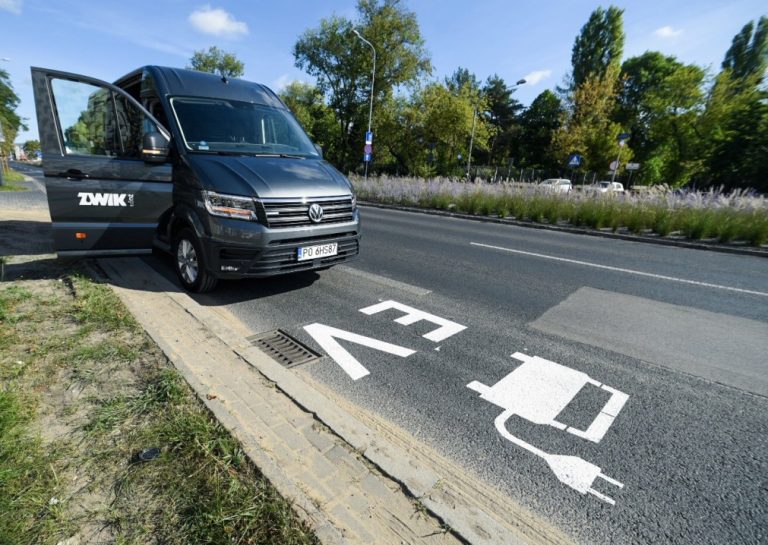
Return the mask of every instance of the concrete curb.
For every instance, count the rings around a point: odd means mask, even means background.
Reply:
[[[615,239],[691,249],[704,250],[725,253],[768,258],[768,247],[755,248],[731,246],[715,243],[697,242],[652,236],[647,236],[618,233],[568,226],[538,223],[488,216],[480,216],[432,209],[377,203],[366,201],[358,201],[359,205],[375,208],[388,209],[483,222],[509,225],[574,234]]]
[[[229,429],[245,443],[255,462],[283,494],[295,502],[324,543],[342,543],[344,539],[388,543],[371,528],[384,527],[403,537],[403,543],[445,543],[452,536],[465,543],[481,545],[544,543],[566,544],[571,542],[564,535],[486,486],[462,476],[444,472],[445,464],[433,467],[411,451],[388,440],[318,390],[296,373],[282,366],[246,340],[249,332],[225,311],[201,305],[138,260],[123,260],[120,265],[100,260],[117,292],[137,318],[185,376],[203,401]],[[152,316],[153,309],[170,307],[181,308],[190,320],[189,329],[204,328],[207,335],[230,349],[233,356],[250,366],[311,417],[326,426],[355,453],[380,471],[363,478],[371,490],[393,490],[402,497],[416,499],[437,522],[438,532],[427,534],[410,530],[417,522],[412,515],[394,507],[393,498],[379,501],[385,512],[372,515],[370,510],[352,520],[338,533],[340,509],[348,518],[355,508],[347,504],[324,509],[312,500],[315,490],[330,486],[327,480],[313,487],[284,473],[285,457],[275,459],[276,448],[269,457],[242,429],[248,426],[205,397],[210,388],[205,386],[180,355],[182,348],[177,336],[171,343],[163,332],[163,320]],[[393,484],[382,486],[368,481],[392,479]],[[366,536],[376,536],[375,540],[362,538]],[[382,493],[372,492],[374,496],[381,497]],[[261,430],[250,433],[261,436]],[[240,413],[251,412],[245,407]],[[199,369],[206,363],[197,363]]]

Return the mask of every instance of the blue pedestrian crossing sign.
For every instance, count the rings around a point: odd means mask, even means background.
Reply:
[[[370,162],[373,154],[367,153],[365,154],[364,155],[364,162]]]
[[[569,156],[568,165],[569,167],[574,168],[579,167],[582,161],[582,156],[578,154],[573,154]]]

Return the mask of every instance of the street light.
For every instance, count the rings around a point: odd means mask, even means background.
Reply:
[[[4,157],[0,149],[0,186],[4,185],[3,175],[5,173],[3,172],[5,168]],[[2,126],[0,126],[0,143],[4,143],[4,137],[2,129]],[[6,57],[2,57],[0,60],[4,62],[10,62],[10,59]]]
[[[478,109],[474,108],[473,113],[473,122],[468,157],[467,178],[470,182],[470,172],[472,153],[473,143],[475,132],[477,110]],[[513,89],[517,87],[526,83],[526,79],[520,79],[510,88]]]
[[[369,115],[368,132],[371,133],[372,119],[372,113],[374,94],[375,66],[376,68],[376,51],[374,46],[359,33],[356,29],[352,28],[352,31],[361,41],[370,46],[373,52],[373,66],[371,78],[370,99]],[[365,161],[365,178],[367,181],[368,165],[369,161]]]

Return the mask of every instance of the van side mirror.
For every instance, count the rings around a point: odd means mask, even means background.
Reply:
[[[141,157],[145,162],[154,163],[162,163],[166,162],[169,152],[169,142],[165,136],[158,132],[147,132],[143,137]]]
[[[321,158],[323,157],[323,150],[321,146],[319,144],[315,143],[314,142],[314,146],[318,153]]]

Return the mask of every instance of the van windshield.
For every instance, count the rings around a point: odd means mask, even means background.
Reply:
[[[171,104],[187,149],[204,153],[230,153],[256,155],[294,155],[304,157],[319,157],[317,150],[293,117],[288,111],[260,104],[234,100],[197,97],[172,97]]]

